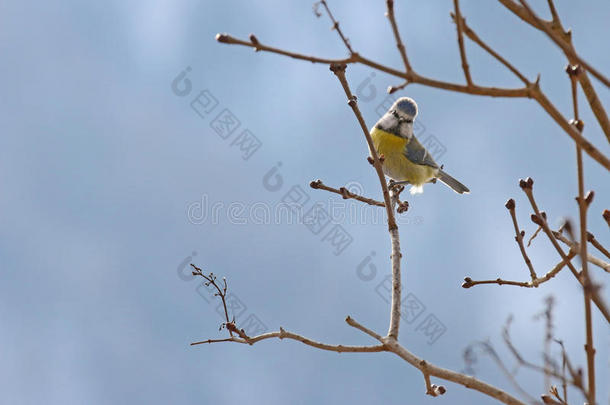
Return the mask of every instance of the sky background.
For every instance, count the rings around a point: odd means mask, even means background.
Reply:
[[[264,43],[305,53],[340,58],[347,53],[326,17],[315,18],[311,1],[277,2],[167,0],[90,2],[66,1],[0,1],[0,290],[0,403],[15,404],[112,404],[123,403],[236,404],[358,404],[495,403],[489,398],[450,383],[433,380],[449,389],[442,399],[426,397],[422,374],[393,355],[325,353],[292,341],[265,341],[250,347],[234,344],[189,347],[191,341],[224,337],[216,304],[200,281],[188,277],[187,262],[227,278],[238,324],[269,331],[282,328],[333,344],[374,344],[371,339],[343,323],[347,314],[382,334],[387,330],[389,313],[384,284],[389,273],[389,240],[381,211],[307,187],[317,177],[332,186],[346,185],[373,198],[381,198],[377,177],[365,160],[368,149],[339,84],[327,67],[215,42],[214,35],[225,31],[243,39],[253,32]],[[462,290],[463,277],[527,280],[529,274],[515,243],[512,223],[503,203],[512,196],[516,200],[518,218],[528,237],[535,229],[518,179],[533,176],[538,203],[557,227],[563,217],[577,218],[575,152],[569,137],[531,100],[476,97],[413,85],[398,93],[418,100],[419,139],[438,140],[437,161],[473,191],[459,196],[440,184],[425,186],[425,194],[408,198],[412,208],[400,217],[404,291],[421,309],[401,324],[400,343],[432,363],[459,371],[464,369],[463,351],[470,343],[489,340],[512,369],[514,361],[501,341],[502,325],[513,314],[512,338],[525,356],[541,363],[544,322],[535,319],[548,295],[555,296],[555,333],[565,343],[575,364],[585,365],[582,292],[567,270],[537,289],[485,286]],[[572,112],[564,56],[540,33],[527,26],[495,2],[462,1],[462,11],[470,26],[532,80],[540,71],[542,89],[568,118]],[[423,75],[463,83],[449,0],[398,2],[395,13],[414,68]],[[381,2],[329,2],[356,51],[400,70],[401,64]],[[578,51],[602,72],[610,72],[607,38],[610,4],[600,0],[577,3],[564,0],[556,3],[565,25],[573,28]],[[401,81],[366,67],[350,66],[346,72],[369,127],[377,121],[387,86]],[[607,247],[610,237],[600,213],[609,206],[608,171],[585,157],[586,188],[597,191],[590,212],[590,229]],[[481,85],[518,87],[521,83],[488,55],[466,40],[472,76]],[[609,403],[610,329],[594,309],[599,403]],[[305,213],[318,204],[329,214],[330,224],[316,233],[298,221],[298,215],[274,214],[282,200],[299,195]],[[541,235],[528,251],[539,275],[549,271],[560,259]],[[489,357],[481,354],[474,368],[477,377],[517,394]],[[586,137],[608,156],[610,147],[589,111],[581,104]],[[538,396],[543,390],[543,377],[521,369],[516,376],[526,390]],[[227,109],[240,125],[230,134],[215,121]],[[254,135],[261,145],[245,152],[240,142]],[[337,247],[331,244],[338,229],[352,242]],[[610,107],[609,91],[593,80],[602,101]],[[427,323],[434,322],[441,332],[426,337]],[[188,68],[189,87],[177,77]],[[592,267],[597,282],[608,275]],[[584,402],[578,394],[571,394],[573,403]],[[542,1],[536,9],[546,16]]]

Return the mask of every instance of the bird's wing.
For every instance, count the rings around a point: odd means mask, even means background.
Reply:
[[[427,150],[420,143],[415,136],[412,136],[411,140],[406,144],[403,152],[407,159],[412,162],[419,165],[424,165],[429,166],[435,168],[439,167]]]

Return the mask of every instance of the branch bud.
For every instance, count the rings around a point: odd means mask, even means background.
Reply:
[[[531,217],[531,221],[535,223],[536,225],[541,226],[542,226],[544,222],[535,214],[532,214]]]
[[[230,36],[228,34],[224,33],[218,33],[215,38],[216,40],[217,41],[223,43],[229,43]]]
[[[568,64],[565,69],[566,73],[571,77],[569,78],[575,78],[580,74],[582,69],[581,69],[579,65],[574,65]]]
[[[322,184],[323,184],[321,180],[319,179],[315,180],[310,182],[310,187],[313,189],[319,189]]]
[[[588,207],[592,202],[594,197],[594,192],[595,191],[591,190],[590,191],[589,190],[585,196],[585,201]]]
[[[520,179],[519,184],[520,187],[525,190],[526,189],[532,189],[534,182],[532,178],[531,177],[527,177],[524,181],[524,179]]]
[[[249,37],[250,40],[253,45],[258,46],[260,45],[260,43],[257,38],[254,34],[250,34]]]

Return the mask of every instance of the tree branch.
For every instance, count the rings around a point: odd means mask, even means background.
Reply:
[[[455,16],[457,31],[457,37],[460,55],[462,63],[462,67],[466,81],[469,86],[473,85],[472,79],[470,73],[466,55],[465,50],[463,38],[463,20],[461,16],[459,5],[459,0],[454,0],[454,4]]]
[[[397,25],[394,12],[394,0],[386,0],[386,15],[390,22],[395,40],[398,49],[400,54],[407,74],[412,71],[412,69],[406,52],[406,48],[402,41]]]
[[[515,239],[519,247],[524,260],[530,271],[531,280],[534,281],[537,279],[537,276],[530,259],[527,254],[523,243],[523,239],[525,232],[519,229],[515,211],[515,203],[514,199],[509,199],[505,205],[505,207],[509,210],[512,220],[516,234]]]
[[[537,29],[546,33],[549,30],[553,32],[557,32],[556,39],[560,40],[573,49],[570,31],[565,32],[554,7],[552,1],[548,1],[553,17],[553,21],[546,21],[541,19],[534,14],[529,12],[526,8],[517,4],[512,0],[498,0],[501,4],[525,22]],[[579,82],[583,91],[594,114],[609,143],[610,141],[610,121],[602,104],[586,72],[583,72],[579,77]],[[564,51],[565,56],[569,60],[571,64],[579,64],[578,60],[572,58]],[[543,30],[542,26],[546,26],[547,30]]]
[[[581,251],[580,243],[572,241],[564,236],[561,232],[557,231],[553,231],[553,234],[557,239],[576,251]],[[610,264],[592,255],[587,253],[587,261],[595,266],[599,267],[605,271],[610,273]]]
[[[348,50],[350,54],[353,54],[354,52],[352,48],[348,38],[345,36],[340,28],[339,23],[334,17],[325,0],[320,0],[319,3],[322,4],[326,11],[333,24],[332,27],[333,30],[336,30],[342,41]]]
[[[486,284],[511,285],[528,288],[538,287],[541,284],[548,281],[559,273],[571,259],[577,255],[576,250],[570,250],[566,257],[567,260],[563,259],[548,272],[543,276],[530,281],[524,282],[504,280],[500,278],[492,280],[473,280],[469,277],[464,278],[463,288],[469,288],[477,285]]]
[[[341,195],[345,199],[354,199],[365,203],[374,206],[385,207],[384,203],[376,200],[361,196],[351,192],[344,187],[337,189],[327,186],[319,179],[314,181],[310,182],[310,187],[314,189],[319,189],[327,191]]]
[[[526,0],[519,0],[522,6],[532,18],[535,22],[538,28],[545,32],[550,39],[558,46],[561,48],[568,58],[576,64],[578,64],[582,66],[600,81],[607,87],[610,87],[610,80],[603,75],[578,55],[572,46],[568,44],[546,24],[540,19],[537,16],[530,7]]]
[[[584,282],[581,278],[579,273],[568,259],[566,254],[560,246],[549,227],[545,217],[539,210],[534,198],[532,189],[533,187],[533,179],[529,178],[520,181],[520,186],[528,198],[528,199],[536,215],[532,215],[532,220],[538,225],[542,227],[549,240],[561,257],[566,263],[573,275],[583,287],[585,287]],[[610,324],[610,313],[603,299],[599,295],[597,289],[591,289],[592,300]]]
[[[356,98],[352,93],[345,76],[346,64],[333,64],[330,68],[339,80],[348,99],[348,104],[352,109],[360,125],[369,148],[369,152],[373,160],[373,165],[377,174],[383,193],[385,206],[388,219],[388,230],[390,234],[391,243],[392,281],[392,295],[390,324],[388,334],[390,338],[397,339],[399,330],[400,320],[401,290],[401,283],[400,262],[401,256],[399,235],[394,213],[388,188],[377,151],[363,117],[358,107]]]
[[[263,340],[276,338],[280,339],[288,339],[298,341],[306,345],[314,347],[318,349],[340,353],[347,352],[355,353],[357,352],[366,353],[387,351],[383,344],[372,346],[357,346],[331,345],[315,341],[300,335],[287,331],[280,327],[280,331],[267,333],[252,337],[246,336],[242,338],[234,337],[225,339],[209,340],[191,343],[191,346],[208,343],[227,342],[232,342],[253,345],[253,344]]]
[[[587,210],[593,198],[593,192],[590,190],[586,197],[584,193],[584,178],[582,156],[582,149],[577,145],[576,150],[578,189],[578,194],[577,201],[579,208],[580,236],[580,254],[582,266],[582,274],[584,294],[585,320],[585,329],[586,339],[585,350],[587,357],[588,395],[587,399],[590,404],[596,404],[595,364],[594,359],[595,351],[593,343],[593,328],[591,308],[591,301],[592,297],[591,292],[594,287],[588,271],[587,236]],[[574,124],[581,133],[584,125],[579,120],[576,82],[578,74],[578,67],[572,67],[567,69],[571,84],[574,115]],[[527,7],[523,0],[522,4]]]
[[[594,235],[589,232],[587,234],[587,240],[597,249],[603,254],[610,259],[610,251],[609,251],[602,245],[597,240]]]

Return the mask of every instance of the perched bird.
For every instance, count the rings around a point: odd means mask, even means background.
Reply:
[[[385,175],[402,184],[411,184],[410,193],[415,194],[422,193],[424,184],[437,179],[458,193],[469,193],[469,189],[461,183],[443,171],[414,135],[413,130],[413,123],[418,111],[417,105],[413,99],[404,97],[397,100],[379,121],[375,125],[371,132],[371,136],[375,147],[379,155],[384,155],[383,168]]]

